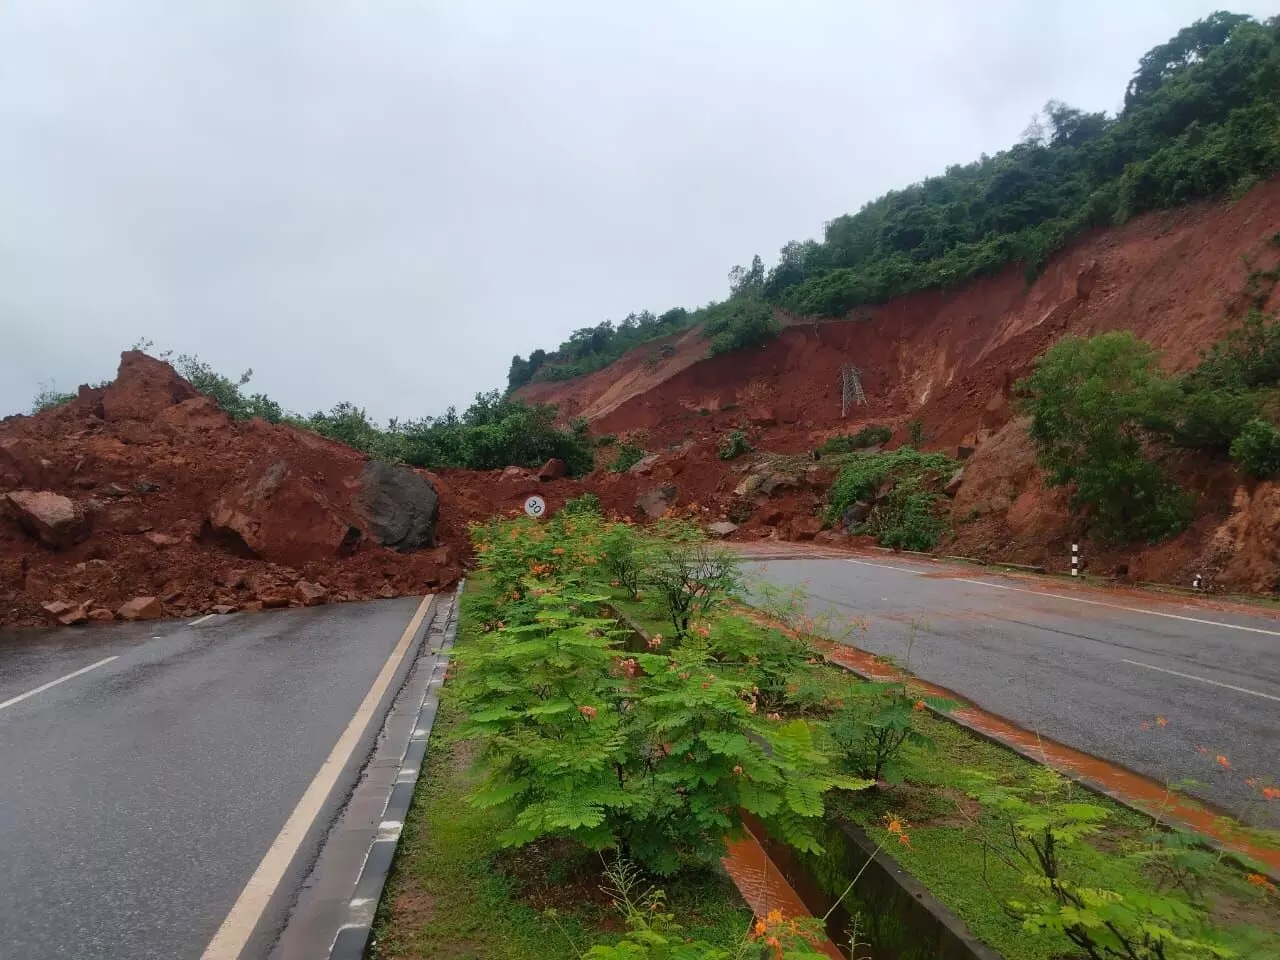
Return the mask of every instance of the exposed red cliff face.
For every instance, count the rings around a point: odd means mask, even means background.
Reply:
[[[1053,258],[1030,284],[1019,266],[950,290],[925,291],[854,311],[848,319],[816,323],[792,318],[780,336],[756,348],[709,359],[696,331],[683,335],[672,358],[645,367],[651,348],[642,346],[609,369],[563,384],[536,384],[529,393],[546,402],[570,401],[574,412],[589,416],[597,433],[639,433],[648,449],[750,425],[758,449],[788,452],[809,451],[827,436],[879,421],[902,427],[911,419],[923,420],[929,448],[949,450],[961,443],[978,447],[956,499],[957,536],[950,550],[1064,567],[1075,524],[1061,492],[1044,489],[1022,426],[1014,425],[1013,385],[1047,347],[1064,336],[1128,329],[1162,349],[1169,370],[1186,369],[1241,316],[1249,270],[1280,264],[1280,249],[1273,240],[1280,223],[1280,180],[1271,180],[1234,203],[1201,204],[1145,216],[1113,230],[1095,232]],[[1271,590],[1280,575],[1280,560],[1267,545],[1280,522],[1271,485],[1244,483],[1230,464],[1199,456],[1171,464],[1183,483],[1200,494],[1199,518],[1188,532],[1154,549],[1091,547],[1092,569],[1141,579],[1186,580],[1202,569],[1224,587]],[[840,369],[846,363],[860,368],[868,403],[841,417]],[[1280,296],[1272,293],[1268,309],[1280,308]]]

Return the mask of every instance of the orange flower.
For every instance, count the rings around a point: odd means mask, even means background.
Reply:
[[[901,833],[899,836],[899,843],[904,846],[910,846],[910,839],[909,835],[905,833]]]
[[[1225,769],[1231,769],[1231,764],[1227,757],[1223,755],[1218,755],[1216,758],[1216,763],[1221,767]]]
[[[924,700],[919,699],[914,702],[913,709],[916,712],[923,712],[926,708],[926,704]]]
[[[734,775],[741,775],[743,771],[741,765],[736,765],[733,769]]]
[[[597,715],[597,708],[587,705],[583,705],[578,708],[579,711],[586,719],[591,720]]]
[[[1273,893],[1277,891],[1275,884],[1262,874],[1252,873],[1245,878],[1251,884]]]
[[[1263,796],[1269,801],[1280,799],[1280,788],[1268,786],[1262,789]]]
[[[1168,722],[1167,718],[1161,715],[1157,715],[1155,719],[1156,723],[1159,727],[1163,727],[1167,726]]]
[[[886,813],[883,818],[884,824],[887,831],[892,834],[902,834],[905,822],[896,814]]]

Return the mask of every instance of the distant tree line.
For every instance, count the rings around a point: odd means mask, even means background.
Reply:
[[[731,298],[805,315],[836,317],[859,305],[879,303],[914,290],[951,286],[1015,263],[1024,263],[1032,277],[1052,254],[1088,228],[1121,223],[1146,211],[1175,206],[1202,197],[1241,194],[1280,168],[1280,16],[1261,22],[1244,15],[1216,11],[1141,57],[1118,115],[1088,112],[1051,100],[1014,147],[877,198],[857,212],[827,222],[822,240],[792,241],[781,249],[778,262],[766,272],[758,256],[749,268],[735,267],[730,276]],[[647,323],[634,314],[615,328],[610,322],[577,331],[554,351],[513,358],[509,389],[534,379],[563,379],[603,367],[639,342],[715,318],[721,303],[690,312],[674,310]],[[761,310],[733,309],[753,316],[713,343],[713,350],[737,349],[769,335]]]

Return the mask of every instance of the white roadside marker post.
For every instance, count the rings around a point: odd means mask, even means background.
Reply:
[[[1080,560],[1078,543],[1072,543],[1071,572],[1072,577],[1078,577]]]

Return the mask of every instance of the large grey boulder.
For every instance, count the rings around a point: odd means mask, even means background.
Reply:
[[[439,496],[429,480],[409,467],[377,461],[371,461],[365,464],[361,477],[357,504],[366,522],[368,532],[378,543],[402,552],[409,552],[436,545],[436,526],[439,510]]]

